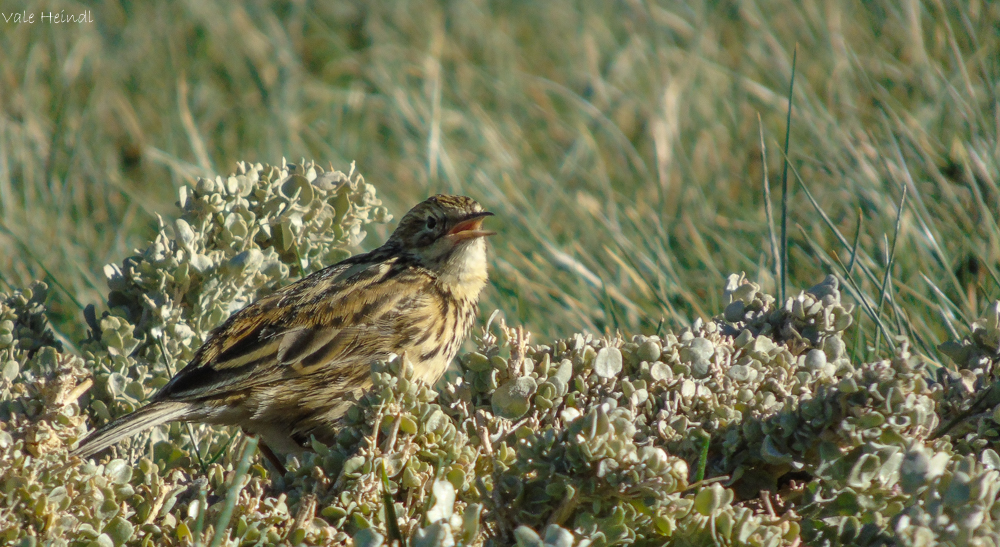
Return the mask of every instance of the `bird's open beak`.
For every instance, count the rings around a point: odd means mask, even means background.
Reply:
[[[478,213],[472,214],[451,228],[446,235],[456,240],[461,240],[488,236],[497,234],[495,232],[481,229],[484,219],[495,214],[485,211]]]

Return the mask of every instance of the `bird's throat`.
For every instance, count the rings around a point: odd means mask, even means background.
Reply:
[[[458,299],[476,302],[487,281],[487,271],[486,246],[483,238],[478,238],[460,243],[451,255],[444,262],[438,272],[438,282]]]

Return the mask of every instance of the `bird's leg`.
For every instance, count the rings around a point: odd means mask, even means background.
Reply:
[[[282,476],[286,474],[287,470],[282,462],[278,457],[270,448],[270,447],[261,440],[259,436],[250,433],[244,429],[243,433],[249,436],[253,436],[258,438],[258,450],[264,457],[275,469]]]
[[[271,449],[269,446],[262,442],[259,441],[258,448],[261,453],[282,476],[286,474],[287,471],[283,463]]]

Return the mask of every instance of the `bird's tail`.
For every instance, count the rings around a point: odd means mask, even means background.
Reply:
[[[129,437],[147,429],[166,422],[181,419],[191,411],[190,403],[167,401],[158,401],[150,404],[131,413],[116,419],[90,434],[81,442],[77,448],[70,452],[70,456],[78,456],[85,458],[97,453],[127,437]]]

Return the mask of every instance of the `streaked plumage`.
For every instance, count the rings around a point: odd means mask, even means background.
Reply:
[[[415,375],[432,385],[440,378],[467,335],[476,315],[478,297],[487,282],[485,243],[481,222],[489,213],[468,197],[437,195],[417,205],[402,218],[396,230],[381,248],[353,257],[319,271],[247,306],[216,328],[194,357],[145,407],[113,421],[86,438],[72,454],[86,457],[147,428],[174,420],[241,426],[247,433],[260,436],[263,443],[280,453],[301,451],[312,435],[325,444],[334,441],[338,421],[354,399],[371,386],[370,363],[394,354],[404,355],[414,363]]]

